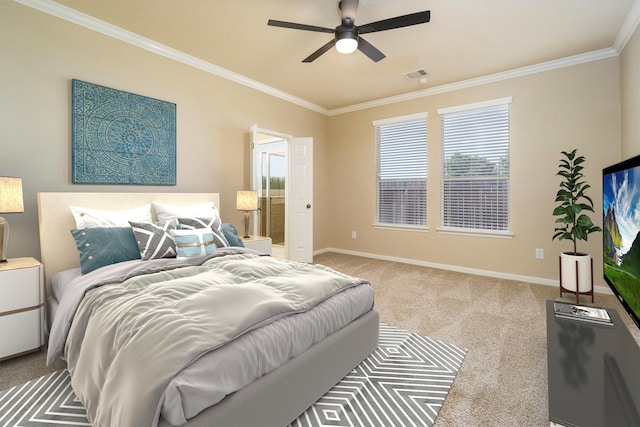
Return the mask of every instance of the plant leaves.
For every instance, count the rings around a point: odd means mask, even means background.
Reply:
[[[589,228],[594,227],[594,225],[592,221],[587,215],[584,214],[579,216],[577,220],[577,224],[576,228],[584,229],[588,229]]]
[[[593,201],[585,192],[592,187],[585,180],[584,169],[585,157],[577,154],[577,148],[570,151],[560,151],[564,158],[560,158],[556,176],[562,177],[556,196],[555,202],[560,204],[553,209],[553,216],[557,216],[555,223],[561,225],[555,228],[552,240],[573,240],[575,250],[575,240],[587,240],[589,234],[594,232],[601,231],[600,227],[595,226],[590,218],[582,212],[593,212]]]
[[[594,212],[594,211],[591,205],[585,204],[580,204],[582,210],[586,210],[589,211]]]

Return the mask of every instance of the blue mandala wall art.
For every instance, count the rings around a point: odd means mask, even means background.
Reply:
[[[73,79],[72,84],[72,183],[152,185],[176,185],[176,104],[114,89]]]

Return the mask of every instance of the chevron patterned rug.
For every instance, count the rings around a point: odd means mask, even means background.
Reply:
[[[466,354],[466,349],[418,335],[392,326],[380,324],[379,348],[289,426],[291,427],[332,426],[400,427],[411,426],[432,426]],[[33,380],[0,393],[0,427],[90,426],[84,409],[71,388],[68,371],[62,370]]]

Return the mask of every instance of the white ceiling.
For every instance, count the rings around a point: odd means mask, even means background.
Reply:
[[[431,10],[431,23],[369,34],[364,38],[386,54],[386,58],[376,64],[358,51],[344,56],[333,49],[311,63],[301,63],[303,59],[331,39],[332,35],[266,26],[268,18],[332,28],[339,24],[338,0],[56,0],[57,4],[66,6],[231,72],[310,103],[315,108],[329,112],[380,99],[400,96],[577,55],[616,55],[637,25],[639,10],[636,0],[361,0],[356,21],[359,25],[387,18],[424,10]],[[404,74],[422,68],[428,72],[427,84],[406,78]],[[16,0],[28,4],[34,0]]]

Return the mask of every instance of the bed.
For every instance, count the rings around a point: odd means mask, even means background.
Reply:
[[[283,426],[290,423],[373,351],[377,346],[379,315],[372,307],[352,321],[288,360],[278,367],[223,398],[220,402],[208,407],[186,421],[185,426]],[[79,259],[76,244],[69,230],[77,227],[69,209],[70,205],[109,210],[125,210],[153,202],[184,206],[213,201],[214,205],[219,207],[219,195],[215,193],[74,193],[38,193],[38,203],[41,255],[45,275],[47,306],[47,324],[50,329],[59,309],[59,303],[54,296],[51,286],[51,278],[56,273],[79,268]],[[239,249],[229,250],[231,258],[244,262],[276,263],[275,259]],[[209,263],[217,262],[214,256],[223,259],[224,251],[219,251],[204,262]],[[161,414],[157,425],[164,426],[173,425]]]

